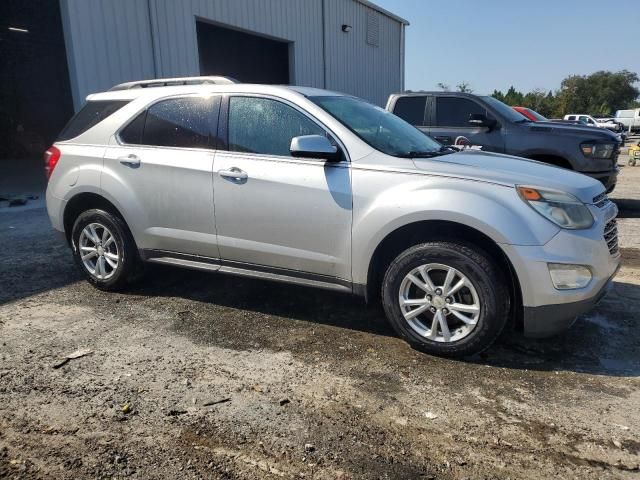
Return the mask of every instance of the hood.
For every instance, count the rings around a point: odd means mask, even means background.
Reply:
[[[563,168],[553,166],[540,162],[512,156],[478,151],[465,150],[461,152],[428,159],[414,158],[415,167],[419,170],[435,174],[448,175],[510,186],[520,185],[544,187],[562,191],[572,194],[585,203],[593,203],[593,198],[604,191],[604,186],[600,182],[585,175]]]
[[[530,128],[537,129],[541,128],[548,129],[553,132],[559,134],[579,135],[592,139],[596,139],[617,141],[616,135],[611,131],[609,129],[592,126],[584,126],[573,124],[568,124],[550,121],[544,122],[532,122],[526,125]]]

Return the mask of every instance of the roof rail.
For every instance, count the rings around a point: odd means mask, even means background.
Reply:
[[[239,81],[231,77],[217,76],[195,76],[193,77],[184,77],[168,78],[128,82],[119,84],[109,89],[109,91],[113,91],[126,90],[138,88],[147,88],[169,86],[189,85],[210,84],[222,85],[240,83]]]

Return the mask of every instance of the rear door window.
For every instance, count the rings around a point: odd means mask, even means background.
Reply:
[[[88,101],[85,105],[68,123],[59,135],[56,141],[64,141],[72,139],[80,135],[99,123],[126,105],[130,101],[124,100],[106,100],[104,101]]]
[[[441,127],[472,127],[468,122],[471,114],[480,114],[488,116],[486,109],[474,101],[465,98],[449,97],[437,97],[436,104],[436,126]]]
[[[414,126],[422,126],[426,125],[425,120],[425,113],[427,98],[426,96],[410,96],[398,98],[395,104],[393,113]]]
[[[140,143],[144,145],[189,148],[206,148],[210,146],[212,137],[214,97],[205,98],[199,97],[185,97],[165,100],[152,105],[147,111]],[[134,126],[130,134],[135,135]]]

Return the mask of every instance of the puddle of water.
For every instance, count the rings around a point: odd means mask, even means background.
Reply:
[[[619,325],[608,320],[608,318],[600,314],[596,314],[591,316],[585,317],[584,320],[601,328],[611,330],[620,330],[621,328]]]

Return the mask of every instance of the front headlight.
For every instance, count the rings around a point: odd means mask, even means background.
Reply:
[[[581,148],[583,155],[589,158],[593,158],[606,159],[611,158],[616,148],[616,144],[610,143],[598,143],[589,142],[581,144]]]
[[[564,192],[543,189],[535,187],[517,186],[518,193],[522,200],[529,205],[540,214],[562,228],[569,229],[586,229],[591,227],[595,221],[590,211],[582,202],[572,195]]]

